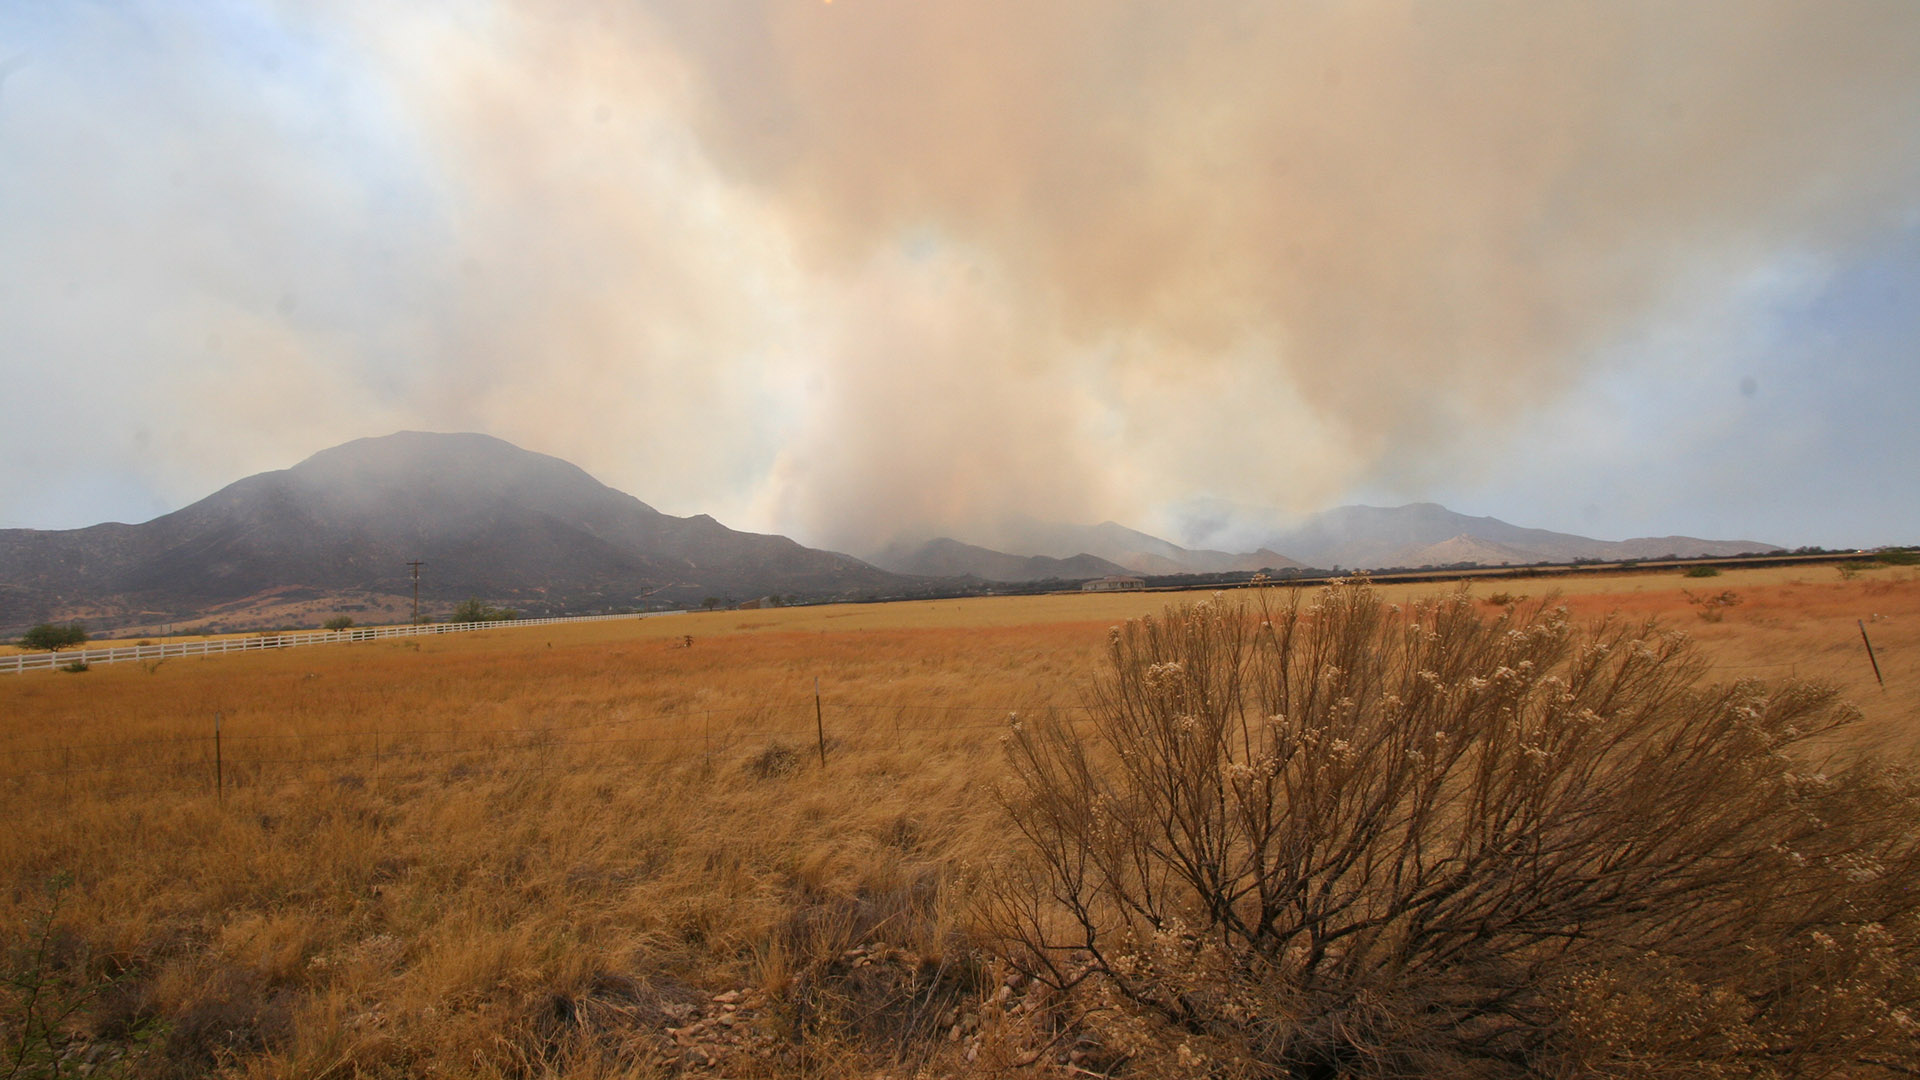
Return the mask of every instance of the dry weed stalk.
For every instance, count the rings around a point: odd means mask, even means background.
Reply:
[[[1802,683],[1709,685],[1685,635],[1612,618],[1582,630],[1545,603],[1483,619],[1465,595],[1389,608],[1363,580],[1283,603],[1216,599],[1115,628],[1090,741],[1060,723],[1015,724],[1005,744],[1017,781],[1004,795],[1033,858],[1006,873],[985,909],[1019,968],[1060,988],[1091,978],[1200,1048],[1254,1074],[1302,1077],[1492,1075],[1909,1075],[1920,1066],[1915,1017],[1920,860],[1913,787],[1865,760],[1819,761],[1815,742],[1856,715],[1830,690]]]

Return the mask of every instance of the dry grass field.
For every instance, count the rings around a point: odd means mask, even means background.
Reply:
[[[0,919],[7,940],[9,1038],[42,1048],[17,1075],[250,1076],[881,1076],[1101,1071],[1113,1063],[1055,1024],[1041,996],[1009,983],[968,902],[974,881],[1015,842],[993,790],[1006,771],[1000,740],[1008,713],[1080,715],[1113,625],[1182,597],[1112,594],[779,609],[483,632],[0,678]],[[1882,567],[1846,579],[1827,568],[1735,570],[1700,580],[1672,573],[1555,579],[1575,618],[1648,614],[1693,635],[1721,678],[1796,676],[1835,683],[1863,710],[1844,747],[1909,761],[1920,746],[1920,585],[1912,568]],[[1539,591],[1522,578],[1475,585],[1479,602]],[[1382,590],[1397,603],[1446,590],[1424,584]],[[1869,669],[1857,619],[1873,638],[1886,689]],[[1134,1075],[1162,1070],[1137,1052]],[[65,1012],[42,1034],[28,1022]]]

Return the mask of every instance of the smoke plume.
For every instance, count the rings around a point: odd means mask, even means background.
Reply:
[[[1144,519],[1179,500],[1203,497],[1304,511],[1364,486],[1410,491],[1518,452],[1502,435],[1582,382],[1651,327],[1719,303],[1779,260],[1832,260],[1914,220],[1920,177],[1920,14],[1910,3],[1318,4],[959,0],[612,4],[525,0],[481,9],[365,4],[324,14],[262,6],[262,24],[301,43],[312,63],[266,77],[300,102],[352,87],[351,146],[328,140],[328,120],[273,102],[237,107],[211,80],[172,82],[191,105],[225,119],[245,200],[195,220],[140,216],[122,245],[157,278],[195,248],[205,272],[156,293],[177,326],[148,327],[146,346],[182,365],[210,339],[262,341],[276,359],[249,395],[297,392],[341,439],[399,425],[480,429],[568,459],[658,505],[865,551],[902,534],[981,531],[1005,516]],[[222,45],[183,31],[176,47],[223,71]],[[25,109],[29,66],[15,73],[0,111]],[[174,416],[205,416],[197,400],[177,400]],[[255,454],[287,452],[264,435]]]

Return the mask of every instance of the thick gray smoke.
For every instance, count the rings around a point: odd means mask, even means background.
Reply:
[[[1069,520],[1133,517],[1193,496],[1308,510],[1365,484],[1407,487],[1517,451],[1501,434],[1578,383],[1622,341],[1724,294],[1776,259],[1833,256],[1912,222],[1920,178],[1920,7],[1891,3],[1317,4],[960,0],[615,4],[526,0],[484,8],[246,6],[254,33],[290,58],[252,72],[208,21],[155,9],[151,86],[103,90],[83,66],[147,47],[88,25],[81,47],[39,41],[0,97],[0,138],[29,153],[0,161],[0,241],[50,256],[97,298],[83,330],[44,314],[14,325],[42,356],[131,356],[191,376],[152,380],[142,431],[183,470],[153,480],[174,495],[353,436],[404,427],[484,430],[569,460],[659,506],[869,551],[894,533],[973,532],[1014,513]],[[17,262],[0,313],[44,309]]]

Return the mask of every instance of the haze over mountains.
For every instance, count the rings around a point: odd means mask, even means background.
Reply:
[[[1282,554],[1265,549],[1242,554],[1211,550],[1192,550],[1111,521],[1089,526],[1016,518],[1002,523],[996,531],[1007,551],[942,537],[922,542],[898,542],[868,557],[875,565],[904,574],[947,576],[965,574],[993,581],[1018,581],[1090,571],[1080,576],[1119,574],[1163,575],[1221,573],[1302,568],[1302,564]],[[1079,569],[1055,574],[1070,564]]]
[[[1655,558],[1666,555],[1686,557],[1723,557],[1774,550],[1778,545],[1746,540],[1717,541],[1685,536],[1650,537],[1611,541],[1513,525],[1495,518],[1466,516],[1432,503],[1416,503],[1398,507],[1343,506],[1317,514],[1296,528],[1271,536],[1265,543],[1316,567],[1359,568],[1442,566],[1465,562],[1489,565],[1572,561],[1578,559],[1609,560]]]
[[[1251,551],[1240,553],[1182,547],[1110,521],[1090,527],[1020,520],[999,528],[1012,554],[947,538],[916,544],[896,544],[869,557],[878,566],[906,574],[969,574],[990,580],[1021,580],[1019,554],[1061,559],[1071,553],[1103,560],[1126,572],[1144,575],[1201,574],[1259,570],[1412,568],[1466,564],[1497,566],[1581,560],[1621,560],[1663,557],[1724,557],[1774,550],[1776,545],[1744,540],[1716,541],[1678,535],[1610,541],[1513,525],[1495,518],[1466,516],[1429,502],[1390,508],[1343,506],[1317,514],[1292,528],[1273,531]],[[1247,510],[1253,519],[1277,517],[1277,511]]]
[[[52,618],[88,618],[100,626],[188,619],[225,609],[258,621],[270,610],[289,618],[344,608],[392,615],[411,588],[406,563],[421,560],[429,613],[471,596],[533,614],[675,606],[776,595],[811,600],[927,594],[974,582],[1076,581],[1113,574],[1163,575],[1637,558],[1677,555],[1726,556],[1772,549],[1763,543],[1671,537],[1602,541],[1457,514],[1433,504],[1331,509],[1244,552],[1186,548],[1110,521],[1089,527],[1016,518],[995,534],[1007,550],[945,538],[892,545],[865,560],[803,546],[786,537],[735,531],[707,516],[674,517],[599,482],[572,464],[483,435],[404,432],[351,442],[316,454],[294,467],[247,477],[179,511],[136,525],[110,523],[72,530],[0,530],[0,627],[13,628]]]
[[[280,590],[302,590],[319,598],[408,593],[406,562],[422,559],[430,611],[472,596],[534,612],[699,604],[706,596],[744,599],[773,591],[818,597],[858,595],[895,584],[894,577],[852,557],[806,548],[784,537],[734,531],[705,516],[675,518],[600,483],[569,463],[483,435],[405,432],[328,449],[289,469],[249,476],[184,509],[140,525],[108,524],[66,531],[0,530],[0,624],[13,625],[70,613],[102,618],[186,616]]]

